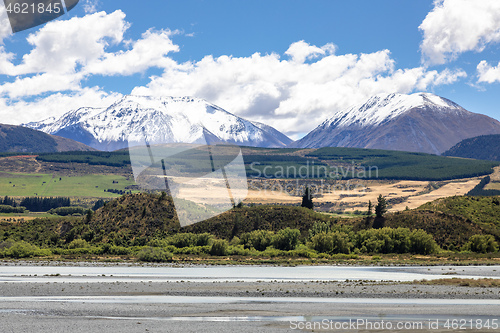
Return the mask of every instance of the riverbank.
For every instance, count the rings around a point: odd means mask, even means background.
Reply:
[[[4,332],[71,333],[106,332],[285,332],[295,330],[310,332],[335,331],[362,332],[371,331],[370,327],[362,326],[352,329],[339,330],[330,325],[343,325],[351,321],[382,325],[403,323],[417,326],[407,332],[443,332],[451,330],[445,327],[447,320],[461,320],[476,324],[477,320],[493,322],[500,312],[500,287],[476,287],[456,285],[426,285],[412,280],[451,278],[483,278],[500,279],[500,266],[348,266],[344,265],[288,267],[276,266],[228,266],[86,262],[9,261],[0,263],[0,320]],[[377,332],[395,331],[385,326]],[[475,331],[491,332],[484,329]]]

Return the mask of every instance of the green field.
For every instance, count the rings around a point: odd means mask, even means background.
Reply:
[[[0,196],[44,196],[48,197],[53,196],[60,196],[69,197],[73,196],[84,197],[97,197],[108,198],[117,197],[120,195],[103,191],[107,189],[125,190],[127,186],[136,184],[133,180],[123,176],[117,175],[96,175],[74,176],[55,176],[48,174],[31,174],[9,173],[3,173],[0,179]]]

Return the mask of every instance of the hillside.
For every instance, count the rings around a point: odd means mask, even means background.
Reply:
[[[169,197],[145,193],[122,196],[107,203],[90,217],[65,217],[37,219],[20,223],[0,222],[0,239],[11,237],[42,246],[63,246],[75,239],[80,238],[95,244],[105,243],[121,246],[144,245],[154,239],[162,239],[169,235],[189,232],[199,234],[207,232],[219,238],[230,240],[235,236],[239,237],[244,233],[256,230],[278,231],[288,227],[300,230],[301,239],[305,239],[315,222],[323,222],[329,225],[351,225],[354,231],[371,228],[374,222],[374,217],[340,218],[315,212],[305,208],[290,206],[271,206],[267,205],[237,208],[210,219],[187,227],[181,228],[177,219],[172,201]],[[403,227],[413,230],[422,229],[433,236],[437,243],[444,249],[456,250],[463,246],[473,234],[492,234],[500,241],[500,197],[486,198],[451,197],[423,205],[419,209],[387,214],[381,226],[394,228]]]
[[[290,144],[289,147],[313,148],[324,147],[352,147],[420,152],[435,154],[440,154],[462,140],[480,135],[495,134],[500,134],[500,122],[487,116],[468,111],[457,104],[445,98],[428,93],[416,93],[411,95],[397,94],[381,94],[373,96],[364,102],[349,108],[338,111],[303,138]]]
[[[492,169],[498,162],[461,159],[439,156],[430,154],[371,149],[332,147],[316,149],[296,149],[282,148],[278,149],[242,147],[242,153],[248,177],[281,178],[318,178],[349,179],[354,178],[424,180],[437,180],[456,179],[481,176],[492,173]],[[114,152],[90,152],[42,154],[36,158],[40,162],[71,163],[110,166],[117,167],[130,167],[130,160],[127,150]],[[196,163],[195,159],[189,163]]]
[[[478,159],[483,160],[500,161],[500,134],[495,135],[485,135],[466,139],[458,143],[454,146],[442,154],[444,156],[450,156],[468,158]]]
[[[0,124],[0,152],[38,153],[49,152],[76,151],[91,151],[95,149],[73,140],[57,136],[47,134],[43,132],[20,126]]]
[[[112,201],[95,213],[90,224],[96,232],[96,237],[102,236],[105,241],[109,236],[127,239],[142,237],[162,236],[176,232],[211,233],[219,238],[228,239],[253,230],[266,230],[277,231],[288,227],[299,229],[304,237],[315,222],[326,222],[351,225],[357,230],[370,228],[373,222],[366,224],[366,217],[350,219],[336,218],[300,207],[292,206],[273,206],[265,205],[237,208],[199,223],[180,228],[172,202],[168,197],[164,200],[160,200],[158,195],[146,194],[127,195]],[[473,234],[494,234],[500,241],[500,197],[485,198],[452,197],[425,204],[418,209],[386,214],[384,226],[393,228],[404,227],[411,229],[422,229],[433,235],[438,244],[445,248],[460,248]]]
[[[423,210],[429,210],[441,212],[448,214],[461,216],[486,229],[494,229],[498,230],[500,227],[500,196],[479,197],[471,196],[455,196],[436,200],[423,205],[418,209]]]

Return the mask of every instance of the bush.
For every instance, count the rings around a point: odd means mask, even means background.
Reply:
[[[463,246],[462,250],[466,251],[470,251],[480,253],[487,253],[494,252],[498,251],[499,247],[497,243],[492,235],[474,235],[470,237],[468,242]]]
[[[405,253],[428,254],[437,252],[439,248],[433,237],[421,229],[412,231],[407,228],[400,228],[394,229],[385,227],[387,228],[363,230],[357,233],[356,238],[356,247],[359,248],[361,252],[372,253]]]
[[[26,209],[25,207],[15,207],[8,205],[0,205],[0,213],[24,213]]]
[[[211,246],[206,245],[208,246],[191,246],[187,247],[177,248],[174,247],[173,253],[180,254],[186,254],[199,255],[208,254],[210,251]]]
[[[167,242],[172,245],[178,248],[188,247],[195,246],[205,246],[209,245],[211,241],[213,236],[208,233],[197,234],[189,233],[181,233],[168,237]]]
[[[225,240],[218,239],[214,240],[210,249],[210,253],[211,255],[220,256],[227,256],[228,254],[228,250],[229,246],[227,241]]]
[[[429,254],[438,252],[439,247],[431,235],[427,234],[424,230],[420,229],[411,232],[410,239],[410,252],[420,254]]]
[[[247,233],[242,234],[240,239],[240,243],[244,245],[245,248],[253,248],[259,251],[264,251],[267,247],[271,245],[273,240],[274,232],[265,230],[254,230],[254,231]]]
[[[5,244],[3,251],[0,251],[0,256],[14,258],[18,259],[19,258],[24,258],[38,256],[49,256],[52,254],[50,250],[46,249],[41,249],[35,246],[23,241],[13,242],[14,243]]]
[[[300,231],[297,229],[292,229],[288,228],[278,231],[278,233],[274,235],[273,240],[273,244],[275,248],[286,251],[293,250],[297,245],[299,241]]]
[[[68,249],[86,248],[90,247],[86,240],[82,239],[76,239],[72,241],[68,244]]]
[[[320,253],[336,254],[340,253],[349,254],[353,247],[353,245],[348,234],[344,232],[335,231],[335,232],[324,233],[324,232],[318,234],[314,236],[311,240],[311,245],[313,249]]]
[[[70,215],[77,216],[81,216],[86,213],[86,209],[82,207],[61,207],[57,208],[53,208],[48,211],[49,214],[53,214],[61,216],[66,216]]]
[[[146,247],[139,251],[138,255],[138,259],[141,261],[148,262],[171,262],[173,258],[172,254],[166,251],[161,248]]]

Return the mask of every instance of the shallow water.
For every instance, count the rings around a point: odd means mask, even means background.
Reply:
[[[24,266],[0,266],[0,282],[91,282],[95,283],[116,281],[125,282],[153,281],[157,282],[178,281],[212,282],[221,281],[242,281],[246,282],[265,281],[335,281],[358,280],[393,281],[409,281],[427,279],[451,278],[450,274],[459,274],[462,270],[467,270],[468,275],[459,275],[463,278],[475,278],[480,277],[499,278],[500,266],[477,267],[461,266],[445,267],[437,266],[397,267],[349,266],[301,266],[291,267],[269,266],[196,266],[185,267],[163,266],[153,267],[131,266],[95,266],[91,267],[71,266],[45,266],[28,265]]]
[[[500,300],[492,299],[414,299],[392,298],[339,298],[317,297],[234,297],[200,296],[180,296],[146,295],[144,296],[32,296],[10,297],[0,297],[0,303],[5,302],[55,302],[78,303],[145,304],[239,304],[262,303],[323,303],[354,304],[398,304],[437,305],[500,305]]]

